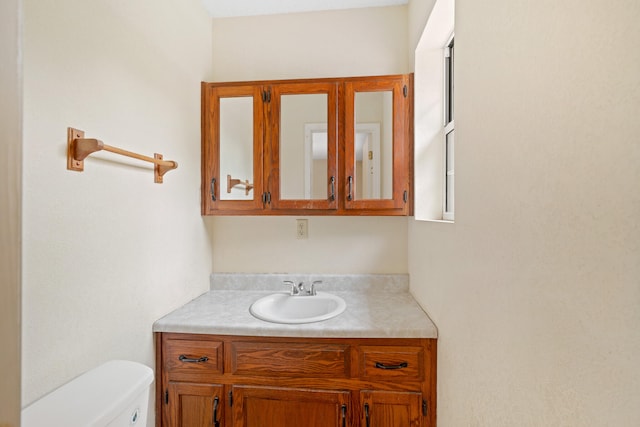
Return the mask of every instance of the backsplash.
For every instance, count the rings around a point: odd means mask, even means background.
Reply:
[[[386,290],[400,292],[409,292],[409,274],[326,274],[292,273],[247,274],[243,273],[213,273],[210,277],[210,290],[287,290],[283,282],[289,280],[289,281],[309,283],[320,280],[322,284],[317,285],[317,290],[334,291],[365,291],[370,288],[380,291]]]

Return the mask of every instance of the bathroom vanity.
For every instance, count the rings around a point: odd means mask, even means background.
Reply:
[[[346,300],[347,308],[342,314],[326,321],[294,325],[266,322],[253,317],[248,310],[252,302],[275,291],[230,283],[226,286],[219,286],[159,320],[154,325],[156,348],[156,426],[266,427],[328,427],[433,427],[436,419],[436,374],[437,332],[434,325],[408,292],[408,285],[401,283],[372,284],[350,287],[348,291],[340,290],[341,284],[335,283],[322,288]],[[385,281],[385,276],[375,279]]]

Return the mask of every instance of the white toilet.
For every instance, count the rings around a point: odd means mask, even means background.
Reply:
[[[148,405],[151,385],[153,381],[153,371],[147,366],[132,361],[114,360],[105,363],[83,374],[41,398],[22,410],[21,427],[145,427],[147,422]]]

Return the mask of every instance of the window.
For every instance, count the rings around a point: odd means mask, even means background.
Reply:
[[[455,133],[454,124],[454,40],[452,36],[445,50],[444,67],[444,132],[444,167],[445,175],[444,179],[443,216],[443,220],[454,220],[454,137]]]

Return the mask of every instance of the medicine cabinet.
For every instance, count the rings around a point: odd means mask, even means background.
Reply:
[[[394,75],[369,77],[220,83],[202,83],[202,215],[410,215],[412,210],[412,75]]]

